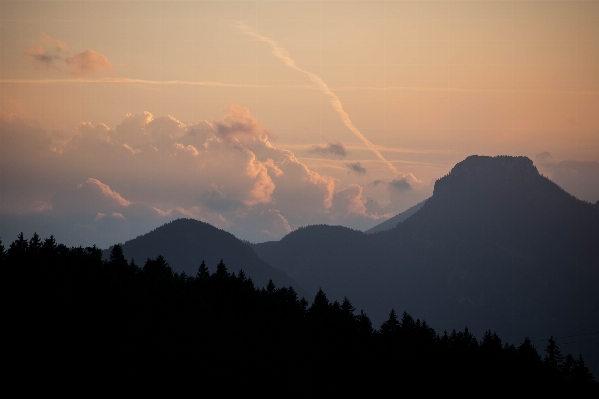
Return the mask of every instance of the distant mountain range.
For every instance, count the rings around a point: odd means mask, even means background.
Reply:
[[[363,309],[377,326],[386,319],[391,308],[423,318],[438,331],[468,328],[479,338],[487,328],[493,330],[512,343],[520,343],[526,335],[538,340],[554,337],[573,337],[563,351],[583,354],[591,367],[599,368],[599,219],[599,205],[578,200],[538,172],[529,158],[502,156],[495,157],[471,156],[454,166],[450,173],[437,181],[431,198],[375,228],[382,231],[362,232],[343,227],[322,225],[304,227],[292,232],[279,241],[247,245],[228,233],[200,222],[188,220],[178,220],[123,245],[124,254],[141,264],[148,257],[163,255],[175,270],[193,274],[203,258],[211,268],[222,258],[231,270],[241,268],[258,283],[263,285],[271,276],[277,285],[292,285],[305,289],[309,301],[320,287],[331,300],[342,300],[346,295],[358,310]],[[537,347],[545,347],[545,341],[539,341]]]
[[[426,200],[424,200],[408,209],[373,227],[366,231],[367,234],[370,234],[395,228],[397,224],[402,222],[422,208]]]
[[[391,307],[423,317],[438,330],[467,327],[479,337],[488,327],[512,342],[521,341],[525,334],[542,340],[550,336],[566,336],[599,332],[599,213],[596,205],[580,201],[540,174],[529,158],[504,156],[494,157],[471,156],[456,165],[449,174],[436,182],[433,194],[418,211],[390,230],[367,234],[340,227],[312,226],[296,230],[279,241],[252,245],[259,256],[287,273],[311,293],[320,287],[333,299],[350,298],[356,307],[367,311],[376,326],[385,319]],[[599,354],[599,339],[583,345],[586,353],[591,345],[595,355]]]
[[[154,259],[161,254],[172,268],[179,273],[184,272],[190,276],[195,276],[202,261],[205,261],[210,273],[214,272],[218,263],[222,259],[229,272],[238,273],[242,268],[246,276],[250,277],[258,287],[264,287],[271,278],[277,287],[286,287],[293,286],[299,296],[311,296],[280,269],[275,269],[266,262],[258,257],[251,247],[231,234],[206,223],[191,219],[177,219],[158,228],[144,235],[140,236],[121,245],[125,257],[129,262],[132,258],[139,266],[143,266],[147,258]],[[112,247],[103,251],[103,258],[108,259]]]

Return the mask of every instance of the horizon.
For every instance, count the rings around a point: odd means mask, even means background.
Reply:
[[[365,231],[431,196],[435,180],[447,174],[455,164],[473,154],[527,156],[539,171],[576,198],[593,203],[599,200],[599,78],[598,72],[599,2],[526,1],[512,2],[315,1],[311,2],[134,2],[4,2],[0,4],[2,56],[0,60],[0,238],[9,243],[20,233],[50,236],[70,246],[95,244],[103,248],[132,239],[177,218],[186,217],[206,222],[252,243],[277,240],[300,227],[315,224],[339,225]]]

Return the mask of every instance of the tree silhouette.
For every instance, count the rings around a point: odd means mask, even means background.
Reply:
[[[205,280],[209,278],[209,272],[204,260],[202,260],[202,262],[199,267],[197,272],[196,277],[199,280]]]
[[[551,369],[556,371],[563,365],[564,358],[552,336],[551,336],[548,344],[545,349],[546,355],[543,361],[544,364]]]

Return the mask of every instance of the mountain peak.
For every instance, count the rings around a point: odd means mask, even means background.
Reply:
[[[541,176],[531,160],[523,156],[494,156],[496,157],[472,155],[468,157],[454,166],[450,172],[435,183],[434,194],[438,195],[454,188],[466,185],[470,187],[481,185],[487,187],[490,185],[502,185],[509,182],[509,186],[516,187],[520,183],[525,183],[535,179]]]

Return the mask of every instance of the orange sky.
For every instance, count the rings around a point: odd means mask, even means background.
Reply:
[[[2,215],[34,219],[42,217],[74,220],[82,229],[65,237],[87,234],[93,242],[104,243],[116,235],[122,240],[170,217],[186,215],[205,220],[253,241],[279,238],[290,230],[309,223],[339,224],[365,229],[431,195],[432,182],[468,155],[526,155],[535,161],[539,170],[579,198],[594,202],[599,199],[599,1],[244,1],[240,2],[102,1],[3,1],[0,5],[0,98],[2,129]],[[410,190],[396,191],[393,181],[409,182]],[[65,208],[67,193],[82,198]],[[115,194],[131,204],[114,202]]]

